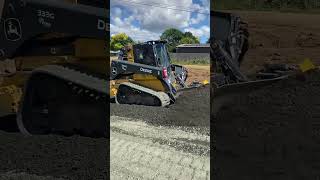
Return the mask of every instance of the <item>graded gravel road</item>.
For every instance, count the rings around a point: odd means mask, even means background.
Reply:
[[[210,173],[210,137],[196,132],[185,131],[181,128],[173,127],[153,126],[137,119],[133,120],[133,119],[115,116],[111,116],[111,136],[110,147],[111,158],[110,162],[111,179],[182,179],[209,179]]]

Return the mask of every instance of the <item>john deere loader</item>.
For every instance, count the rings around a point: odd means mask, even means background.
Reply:
[[[186,80],[188,76],[188,72],[185,67],[178,65],[172,64],[166,46],[166,41],[148,41],[148,42],[137,44],[124,48],[121,52],[118,59],[111,62],[111,89],[110,94],[111,98],[115,100],[116,103],[121,104],[132,104],[150,106],[160,106],[165,107],[173,104],[181,93],[186,90],[191,88],[195,88],[202,85],[201,83],[192,85],[187,85]]]
[[[105,1],[69,0],[0,0],[0,74],[1,78],[0,87],[0,122],[4,116],[16,115],[16,124],[21,132],[28,135],[56,133],[65,135],[80,134],[85,136],[104,137],[108,136],[107,127],[107,105],[109,93],[106,87],[108,83],[108,66],[107,52],[105,48],[108,28],[107,24],[108,12],[105,7]]]

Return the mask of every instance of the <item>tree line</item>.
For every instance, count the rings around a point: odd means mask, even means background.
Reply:
[[[177,29],[173,28],[169,28],[162,33],[160,37],[160,40],[166,40],[167,42],[168,51],[171,52],[175,52],[176,46],[180,45],[181,44],[199,44],[200,42],[199,38],[195,36],[190,32],[183,32]],[[115,35],[114,34],[111,38],[110,43],[110,49],[113,51],[117,51],[121,49],[125,46],[130,44],[141,43],[135,41],[125,33],[120,33]]]
[[[320,8],[320,0],[217,0],[213,1],[212,6],[215,9],[258,9],[256,10],[263,9],[298,9],[303,10],[312,8],[312,9],[316,8]]]

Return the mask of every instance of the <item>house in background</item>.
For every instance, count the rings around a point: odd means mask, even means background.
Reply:
[[[176,47],[176,53],[210,53],[210,44],[181,44]]]

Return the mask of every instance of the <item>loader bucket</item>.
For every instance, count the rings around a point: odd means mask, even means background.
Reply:
[[[277,78],[261,80],[251,81],[241,83],[237,83],[226,85],[213,87],[212,111],[214,115],[225,105],[232,101],[235,97],[239,97],[241,96],[260,89],[273,84],[274,83],[287,79],[290,76],[286,75]]]
[[[289,75],[284,75],[273,79],[255,80],[251,80],[240,71],[240,65],[243,58],[248,49],[248,38],[249,36],[247,24],[240,19],[240,17],[230,13],[211,11],[211,61],[212,69],[211,80],[215,85],[212,90],[212,113],[215,115],[223,106],[231,101],[236,97],[247,94],[251,92],[265,87],[274,83],[288,78]]]

